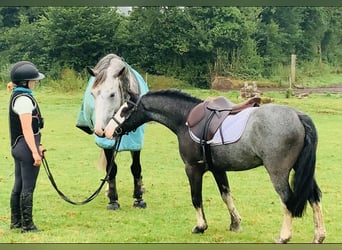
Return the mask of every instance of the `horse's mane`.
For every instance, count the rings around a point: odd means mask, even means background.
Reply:
[[[191,102],[198,103],[202,102],[202,100],[187,93],[185,93],[179,90],[171,89],[167,89],[163,90],[150,91],[145,95],[153,95],[166,96],[171,97],[177,99],[186,100]]]
[[[106,73],[112,59],[115,58],[122,60],[123,59],[115,54],[109,54],[107,55],[101,59],[100,60],[94,68],[94,70],[96,73],[96,79],[93,85],[93,88],[97,86],[100,83],[106,80]]]

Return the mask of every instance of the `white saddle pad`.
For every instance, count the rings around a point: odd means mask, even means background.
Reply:
[[[257,107],[253,107],[245,109],[237,114],[233,115],[229,115],[223,122],[221,126],[216,132],[212,140],[208,141],[207,140],[207,144],[215,145],[219,145],[233,143],[239,140],[246,126],[248,119],[250,115]],[[200,143],[200,138],[197,137],[189,128],[189,132],[191,137],[195,142]],[[221,133],[222,130],[222,135]]]

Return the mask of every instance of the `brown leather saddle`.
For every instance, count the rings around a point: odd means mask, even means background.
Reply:
[[[205,163],[207,169],[213,168],[210,145],[206,142],[211,140],[216,132],[221,126],[221,125],[228,115],[232,114],[236,114],[245,109],[251,107],[257,107],[260,105],[261,97],[253,97],[249,99],[238,104],[234,104],[224,97],[221,96],[214,99],[207,99],[193,108],[190,112],[187,119],[187,125],[195,136],[200,139],[200,143],[202,148],[202,154],[203,160],[199,161],[199,163]]]
[[[251,107],[258,107],[260,103],[261,97],[252,97],[247,100],[237,104],[230,102],[226,97],[221,96],[214,99],[207,99],[193,108],[190,112],[187,119],[187,126],[191,129],[192,133],[202,140],[207,141],[211,140],[218,129],[227,116],[231,114],[236,114],[245,109]]]

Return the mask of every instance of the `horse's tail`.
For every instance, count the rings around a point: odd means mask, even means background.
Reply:
[[[286,205],[288,209],[291,213],[293,217],[302,217],[306,207],[308,200],[312,203],[320,201],[321,197],[321,191],[318,186],[315,179],[316,152],[318,139],[317,136],[317,132],[314,124],[311,118],[304,114],[297,114],[300,120],[304,127],[305,131],[304,145],[302,150],[299,155],[293,167],[294,171],[293,184],[292,183],[293,193],[291,197],[287,200]]]

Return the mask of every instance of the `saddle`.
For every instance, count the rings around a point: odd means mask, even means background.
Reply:
[[[187,125],[191,130],[193,134],[200,138],[200,143],[202,148],[202,152],[203,160],[198,161],[206,164],[207,169],[213,168],[210,145],[207,144],[207,141],[211,140],[221,125],[228,115],[232,114],[236,114],[245,109],[251,107],[257,107],[260,105],[261,97],[253,97],[249,99],[238,104],[234,104],[224,97],[221,96],[214,99],[207,99],[193,108],[190,112],[187,119]]]
[[[251,107],[258,107],[260,103],[261,97],[252,97],[247,100],[237,104],[231,102],[223,96],[221,96],[214,99],[207,99],[193,108],[190,112],[187,119],[187,125],[195,135],[199,138],[204,141],[208,141],[212,139],[214,135],[221,125],[227,116],[231,114],[236,114],[245,109]]]

